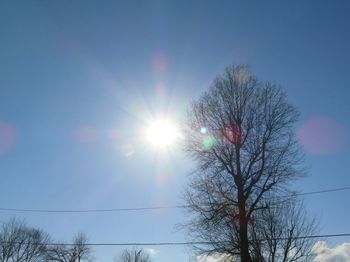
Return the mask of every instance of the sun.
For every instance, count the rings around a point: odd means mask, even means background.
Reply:
[[[179,136],[179,134],[178,130],[174,124],[167,120],[156,120],[149,125],[146,130],[146,137],[148,141],[149,142],[154,146],[160,149],[168,148],[173,145],[174,145],[176,141]]]

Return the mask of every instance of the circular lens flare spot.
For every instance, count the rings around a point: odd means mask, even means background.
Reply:
[[[121,153],[126,157],[132,157],[130,156],[134,155],[135,151],[135,149],[133,145],[131,144],[124,144],[121,149]]]
[[[97,139],[97,130],[94,126],[88,125],[84,125],[79,127],[75,130],[75,136],[77,140],[81,143],[88,143],[95,142]]]
[[[206,127],[202,127],[201,126],[200,131],[202,134],[206,134],[208,131]]]
[[[7,123],[3,122],[0,121],[0,156],[8,152],[13,146],[15,142],[16,134],[16,129],[11,125]]]
[[[305,122],[299,129],[297,134],[304,148],[308,153],[315,154],[328,154],[335,153],[342,149],[346,142],[346,129],[340,124],[333,120],[329,118],[323,117],[315,117]]]
[[[203,145],[205,150],[211,150],[215,145],[215,138],[211,136],[206,137],[203,141]]]

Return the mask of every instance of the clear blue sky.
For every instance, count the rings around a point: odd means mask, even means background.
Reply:
[[[186,183],[186,175],[194,166],[177,147],[172,147],[165,153],[159,154],[142,136],[143,127],[150,117],[162,113],[179,122],[189,101],[208,88],[213,78],[228,65],[234,63],[247,63],[259,78],[281,84],[288,94],[290,101],[301,111],[301,120],[298,124],[298,134],[305,147],[310,176],[294,186],[301,191],[311,191],[335,187],[350,186],[349,160],[350,99],[350,2],[344,1],[124,1],[0,1],[0,207],[54,209],[83,209],[182,204],[181,193]],[[185,221],[184,214],[178,210],[126,213],[86,214],[37,214],[0,212],[0,219],[5,220],[14,215],[25,219],[31,225],[43,228],[58,240],[69,242],[75,232],[84,231],[92,242],[143,242],[180,241],[186,239],[184,232],[176,232],[175,224]],[[322,234],[350,232],[348,207],[349,191],[334,193],[307,197],[306,203],[310,213],[320,217]],[[186,247],[159,247],[154,261],[187,261]],[[110,261],[121,249],[109,247],[95,248],[95,255],[99,261]],[[344,238],[329,240],[333,245],[350,240]]]

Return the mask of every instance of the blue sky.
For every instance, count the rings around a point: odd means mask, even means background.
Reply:
[[[155,1],[1,1],[0,6],[0,207],[52,209],[89,209],[182,204],[181,193],[186,183],[186,176],[194,166],[177,144],[161,154],[145,140],[144,127],[151,119],[163,114],[180,123],[189,102],[208,88],[213,78],[229,64],[248,64],[259,78],[281,84],[288,94],[290,101],[301,111],[301,119],[297,126],[300,139],[305,149],[310,176],[294,185],[300,191],[312,191],[335,187],[350,186],[349,160],[350,96],[350,45],[349,18],[350,4],[346,1]],[[186,220],[180,209],[126,213],[84,214],[40,214],[1,212],[0,219],[5,220],[15,215],[26,220],[31,225],[43,228],[58,240],[69,241],[75,232],[84,231],[92,242],[156,242],[185,240],[185,234],[173,226]],[[310,213],[320,218],[321,234],[350,232],[348,220],[350,213],[345,204],[350,195],[348,191],[307,197],[306,204]],[[181,247],[160,247],[154,261],[188,261],[188,249]],[[121,248],[100,247],[95,249],[95,256],[101,261],[111,261]],[[329,239],[329,245],[337,245],[350,239]]]

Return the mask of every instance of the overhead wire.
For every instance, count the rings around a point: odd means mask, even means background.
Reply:
[[[174,205],[172,206],[156,206],[142,207],[120,208],[98,209],[32,209],[16,208],[0,207],[0,211],[19,212],[42,213],[95,213],[114,212],[118,212],[141,211],[155,210],[168,209],[174,209],[187,208],[191,205]],[[341,191],[350,190],[350,186],[346,186],[348,187],[344,187],[332,188],[323,190],[307,192],[296,193],[286,196],[282,196],[282,198],[285,198],[297,196],[302,196],[319,194],[335,192]]]
[[[12,208],[8,208],[0,207],[0,211],[5,211],[22,212],[43,213],[91,213],[112,212],[118,212],[137,211],[156,210],[163,209],[182,208],[187,207],[184,205],[178,205],[174,206],[157,206],[145,207],[123,208],[99,209],[70,209],[72,210],[64,209],[56,209],[28,209]]]
[[[172,206],[156,206],[146,207],[124,208],[98,209],[65,210],[37,209],[29,209],[7,208],[0,207],[0,211],[30,212],[41,213],[80,213],[103,212],[113,212],[153,210],[162,209],[181,208],[185,208],[190,206],[188,205],[176,205]],[[205,245],[212,244],[208,241],[193,241],[175,242],[172,241],[168,242],[137,242],[123,243],[125,242],[117,243],[86,243],[87,246],[173,246],[196,245]],[[345,187],[332,188],[323,190],[307,192],[295,193],[289,196],[284,196],[286,197],[321,194],[326,193],[350,190],[350,186]],[[294,239],[311,239],[324,238],[345,237],[349,237],[350,233],[342,233],[338,234],[311,235],[294,237]],[[73,246],[75,243],[41,243],[39,244],[50,246]],[[287,238],[273,238],[276,240],[284,240]],[[257,241],[265,241],[268,239],[261,239]]]
[[[209,241],[181,241],[177,242],[173,241],[168,242],[131,242],[125,243],[127,242],[113,243],[86,243],[83,245],[90,246],[174,246],[195,245],[209,245],[213,243]],[[340,234],[330,234],[316,235],[312,235],[298,236],[292,238],[294,239],[308,239],[327,238],[342,237],[346,237],[350,236],[350,233],[342,233]],[[71,243],[56,243],[44,242],[34,243],[38,245],[55,246],[73,246],[77,244]],[[280,240],[288,240],[288,238],[272,238],[270,239],[258,239],[254,241]],[[230,242],[228,241],[218,241],[221,243]],[[8,243],[5,241],[0,241],[0,243]],[[26,244],[30,244],[33,242],[26,242]]]
[[[345,186],[347,187],[341,187],[328,189],[316,191],[306,192],[296,193],[291,196],[298,196],[309,195],[318,194],[334,192],[341,191],[350,190],[350,186]]]

